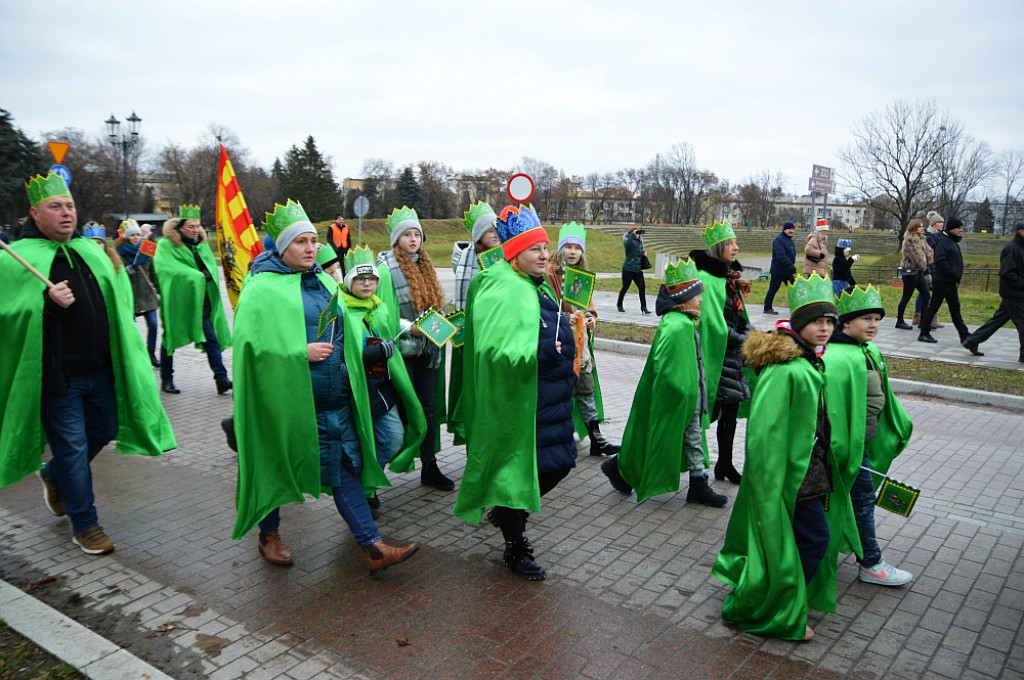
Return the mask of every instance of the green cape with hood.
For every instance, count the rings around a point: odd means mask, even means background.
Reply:
[[[695,327],[693,320],[683,312],[669,311],[661,319],[636,390],[618,458],[620,476],[635,490],[638,502],[659,494],[677,492],[680,487],[680,475],[689,469],[683,451],[684,429],[698,409],[699,391]]]
[[[546,282],[537,286],[532,280],[514,271],[507,262],[501,261],[474,277],[469,287],[465,333],[466,339],[463,368],[463,397],[466,432],[466,464],[453,513],[469,523],[479,523],[485,508],[496,505],[539,512],[541,507],[536,448],[536,420],[538,381],[537,351],[540,328],[539,292],[546,292],[553,300],[557,299]]]
[[[64,247],[81,257],[96,278],[102,292],[107,311],[114,386],[117,400],[117,428],[115,452],[154,456],[177,447],[172,429],[161,402],[143,338],[134,321],[131,291],[125,271],[116,273],[107,254],[88,238],[72,238],[66,245],[44,238],[24,238],[9,246],[44,275],[48,275],[58,248]],[[0,487],[14,483],[41,468],[45,439],[41,422],[43,316],[45,285],[6,252],[0,252],[0,281],[6,298],[0,308],[0,321],[5,349],[0,365]]]
[[[216,261],[205,236],[205,231],[201,232],[201,242],[196,246],[189,246],[183,242],[181,233],[170,224],[165,224],[163,231],[164,238],[159,241],[153,264],[160,292],[160,313],[163,330],[163,344],[169,355],[175,350],[193,343],[201,349],[205,341],[202,323],[204,296],[210,299],[211,306],[210,318],[222,351],[232,346],[232,338],[221,300]],[[198,268],[193,253],[198,253],[212,277],[208,282]]]
[[[239,468],[236,496],[237,518],[232,538],[239,539],[275,508],[330,492],[321,487],[318,430],[308,356],[300,275],[266,271],[247,278],[235,314],[236,342],[233,360],[234,411]],[[368,495],[390,483],[376,461],[373,429],[362,357],[363,334],[361,320],[342,305],[338,306],[338,322],[344,323],[344,352],[352,395],[352,413],[363,459],[361,482]],[[338,289],[335,280],[321,271],[317,278],[332,293]]]

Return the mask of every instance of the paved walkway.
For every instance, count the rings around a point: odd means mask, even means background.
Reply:
[[[886,559],[915,573],[913,584],[895,590],[860,584],[851,557],[839,563],[839,612],[811,615],[817,638],[806,645],[761,639],[722,624],[719,611],[728,588],[709,575],[728,520],[728,510],[689,506],[680,492],[638,504],[613,492],[584,447],[576,470],[545,499],[543,513],[530,519],[528,533],[550,578],[542,583],[526,583],[501,566],[501,536],[492,526],[470,526],[450,515],[455,495],[422,488],[415,474],[391,475],[394,487],[382,493],[381,533],[388,541],[418,541],[423,548],[413,559],[375,579],[367,575],[363,557],[329,500],[285,508],[282,533],[297,559],[294,568],[273,568],[258,557],[254,536],[231,542],[236,464],[217,424],[231,409],[231,395],[218,396],[202,354],[182,349],[175,362],[181,395],[161,395],[178,437],[179,449],[156,459],[102,453],[93,464],[101,523],[119,548],[111,556],[89,557],[71,543],[68,522],[49,515],[42,504],[38,480],[30,478],[0,491],[0,577],[174,678],[266,678],[300,680],[331,678],[534,678],[541,679],[934,677],[964,679],[1024,677],[1024,513],[1023,418],[1011,412],[912,398],[902,399],[915,422],[914,440],[893,467],[894,476],[922,488],[922,497],[909,520],[879,511],[879,533]],[[602,430],[614,441],[620,438],[643,359],[598,351],[608,419]],[[445,435],[440,465],[459,481],[465,452]],[[734,499],[737,487],[721,482],[715,488]]]

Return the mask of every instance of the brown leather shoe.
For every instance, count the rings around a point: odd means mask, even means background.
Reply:
[[[418,549],[418,545],[414,543],[401,547],[393,547],[386,544],[382,541],[377,541],[369,545],[361,547],[366,556],[370,574],[375,575],[385,570],[389,567],[404,561],[413,555]]]
[[[258,547],[260,554],[270,563],[279,566],[291,566],[293,563],[293,558],[289,550],[283,545],[279,531],[275,530],[267,533],[260,533]]]

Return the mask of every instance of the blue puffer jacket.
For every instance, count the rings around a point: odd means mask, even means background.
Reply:
[[[573,368],[575,345],[568,319],[564,314],[559,324],[557,303],[545,294],[540,294],[541,323],[538,344],[538,369],[539,373],[536,430],[536,443],[539,474],[575,467],[576,451],[572,412],[572,397],[577,378]],[[555,351],[556,325],[561,346],[561,353]]]

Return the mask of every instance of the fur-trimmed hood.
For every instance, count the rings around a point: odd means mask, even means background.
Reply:
[[[180,218],[172,218],[164,223],[162,229],[162,235],[166,238],[170,240],[175,247],[181,247],[183,243],[181,232],[177,228],[181,221]],[[198,242],[202,244],[207,238],[205,229],[201,229],[199,233]]]
[[[742,266],[738,260],[728,263],[710,255],[706,250],[700,249],[690,251],[689,255],[690,259],[694,261],[698,270],[708,272],[713,275],[720,278],[727,278],[729,270],[742,272]]]
[[[766,332],[751,330],[747,339],[743,344],[741,349],[745,365],[759,372],[769,365],[786,363],[803,355],[803,351],[795,339],[786,334],[775,332]]]

